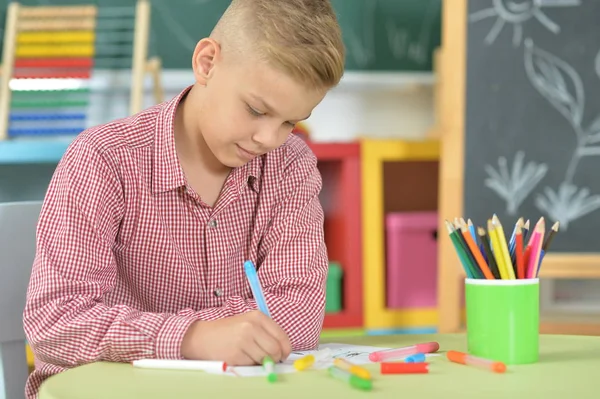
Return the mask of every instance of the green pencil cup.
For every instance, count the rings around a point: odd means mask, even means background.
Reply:
[[[539,279],[530,279],[504,280],[465,279],[465,297],[468,352],[472,355],[503,362],[508,365],[536,363],[539,357]]]

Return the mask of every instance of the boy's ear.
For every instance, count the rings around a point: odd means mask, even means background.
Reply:
[[[216,61],[220,53],[220,44],[213,39],[209,38],[204,38],[198,42],[194,50],[192,64],[193,62],[193,71],[195,76],[195,80],[202,86],[206,85],[212,73]]]

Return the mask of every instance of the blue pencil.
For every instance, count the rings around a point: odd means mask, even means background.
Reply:
[[[474,241],[478,247],[485,261],[488,262],[487,256],[482,242],[480,240],[476,231],[476,229],[471,219],[468,219],[467,224],[469,230],[471,235],[472,235]]]
[[[515,264],[516,256],[515,251],[516,239],[516,235],[517,227],[519,227],[523,228],[524,221],[522,217],[517,220],[517,221],[511,235],[509,242],[509,251],[511,259],[511,261],[513,265]]]
[[[269,317],[271,317],[269,310],[267,306],[259,280],[256,271],[256,269],[252,261],[249,260],[244,263],[244,269],[254,298],[260,311]]]
[[[467,224],[471,235],[476,243],[478,242],[478,239],[475,228],[471,220],[472,219],[468,219]]]

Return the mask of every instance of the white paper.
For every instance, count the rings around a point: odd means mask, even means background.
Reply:
[[[369,354],[373,352],[390,349],[391,348],[366,346],[357,346],[338,343],[321,344],[317,350],[329,348],[332,352],[332,357],[313,364],[312,369],[324,369],[332,366],[334,358],[342,358],[358,365],[372,363],[368,358]],[[267,375],[262,366],[238,366],[234,367],[229,367],[227,372],[219,374],[242,377],[258,377]],[[307,355],[313,354],[316,350],[308,351],[294,352],[284,361],[275,365],[275,372],[279,374],[291,373],[298,372],[293,366],[294,361]]]

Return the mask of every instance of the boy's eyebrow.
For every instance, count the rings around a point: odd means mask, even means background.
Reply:
[[[277,114],[277,113],[273,107],[268,104],[265,100],[258,96],[253,94],[249,95],[255,100],[261,103],[268,112],[275,114]],[[297,122],[299,121],[308,119],[311,115],[313,113],[309,113],[309,115],[296,121]]]

